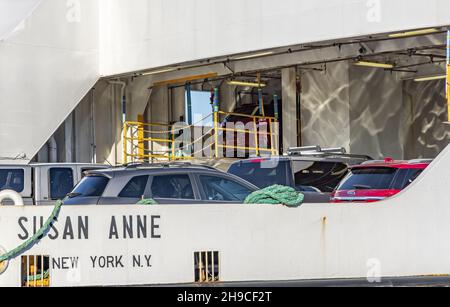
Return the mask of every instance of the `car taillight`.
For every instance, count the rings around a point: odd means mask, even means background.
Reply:
[[[331,201],[333,202],[335,200],[336,192],[335,190],[334,193],[333,191],[330,197]]]

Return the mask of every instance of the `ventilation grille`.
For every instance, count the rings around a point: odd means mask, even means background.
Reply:
[[[50,256],[35,255],[33,256],[22,256],[21,261],[22,266],[21,275],[22,287],[50,287]]]
[[[220,279],[220,269],[219,252],[215,251],[216,252],[211,251],[209,252],[194,252],[195,283],[209,283],[218,282]]]

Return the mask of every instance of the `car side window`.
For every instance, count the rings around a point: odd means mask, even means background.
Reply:
[[[139,176],[132,178],[120,193],[118,197],[123,198],[140,198],[144,196],[146,187],[147,185],[149,176]]]
[[[398,171],[398,174],[393,187],[394,189],[401,190],[405,189],[413,182],[417,179],[417,177],[424,171],[421,169],[402,169]]]
[[[187,175],[163,175],[161,176],[155,176],[153,179],[151,189],[152,197],[156,199],[183,199],[194,200],[195,198],[190,177]]]
[[[214,201],[244,201],[252,192],[250,189],[230,179],[222,177],[201,175],[200,180],[207,200]]]
[[[0,169],[0,191],[5,190],[13,190],[19,193],[21,193],[24,189],[24,170],[22,169]]]
[[[411,169],[409,173],[404,188],[406,188],[411,184],[422,174],[424,170],[422,169]]]
[[[49,172],[50,182],[50,196],[51,200],[56,200],[65,198],[66,195],[71,192],[74,186],[74,181],[73,170],[70,168],[51,168]]]

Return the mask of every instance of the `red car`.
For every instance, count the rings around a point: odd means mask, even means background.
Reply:
[[[350,172],[344,179],[333,193],[331,201],[334,203],[353,202],[358,202],[367,203],[380,201],[393,196],[397,194],[406,188],[429,166],[432,160],[395,161],[389,158],[384,161],[371,161],[350,168]]]

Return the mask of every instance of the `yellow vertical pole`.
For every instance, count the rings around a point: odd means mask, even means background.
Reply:
[[[34,283],[33,287],[36,288],[37,286],[37,265],[38,265],[37,261],[37,257],[35,254],[34,259],[33,267],[33,271],[32,275],[34,279]]]
[[[127,137],[128,131],[128,126],[127,122],[124,123],[123,132],[123,163],[125,166],[128,162],[128,154],[127,149],[128,151],[128,145],[127,141],[128,141]]]
[[[217,86],[214,90],[214,102],[213,106],[214,118],[214,135],[215,141],[214,139],[215,145],[215,158],[218,159],[219,157],[219,109],[220,111],[219,102],[219,89]]]
[[[142,161],[143,161],[145,157],[145,153],[144,134],[144,115],[140,114],[138,116],[138,124],[139,122],[138,131],[138,152],[139,160]]]
[[[279,137],[278,134],[278,123],[275,119],[272,123],[273,127],[272,125],[273,141],[274,139],[273,147],[274,155],[277,156],[279,155],[278,144]]]
[[[275,136],[274,140],[275,144],[275,151],[276,155],[279,155],[280,151],[280,141],[279,143],[280,135],[280,122],[277,120],[276,120],[274,125],[275,131]]]
[[[173,130],[171,134],[172,138],[172,153],[171,153],[172,155],[170,159],[168,160],[176,160],[176,137],[174,132]],[[172,129],[173,129],[173,127],[169,128]]]
[[[279,150],[278,146],[279,142],[279,106],[278,95],[275,94],[273,97],[274,99],[274,110],[275,120],[273,121],[273,125],[272,130],[276,130],[271,132],[274,133],[274,142],[273,146],[275,155],[277,155],[279,154]]]
[[[215,145],[215,158],[219,158],[219,125],[218,120],[219,122],[218,116],[218,112],[214,112],[214,131],[215,136],[214,134],[215,141],[214,139]]]
[[[258,156],[260,155],[259,142],[258,125],[257,127],[256,117],[253,118],[254,125],[255,145],[256,151],[256,155]]]
[[[272,156],[276,156],[276,154],[274,140],[275,139],[273,133],[273,123],[271,118],[269,118],[269,125],[270,143],[270,147]]]

